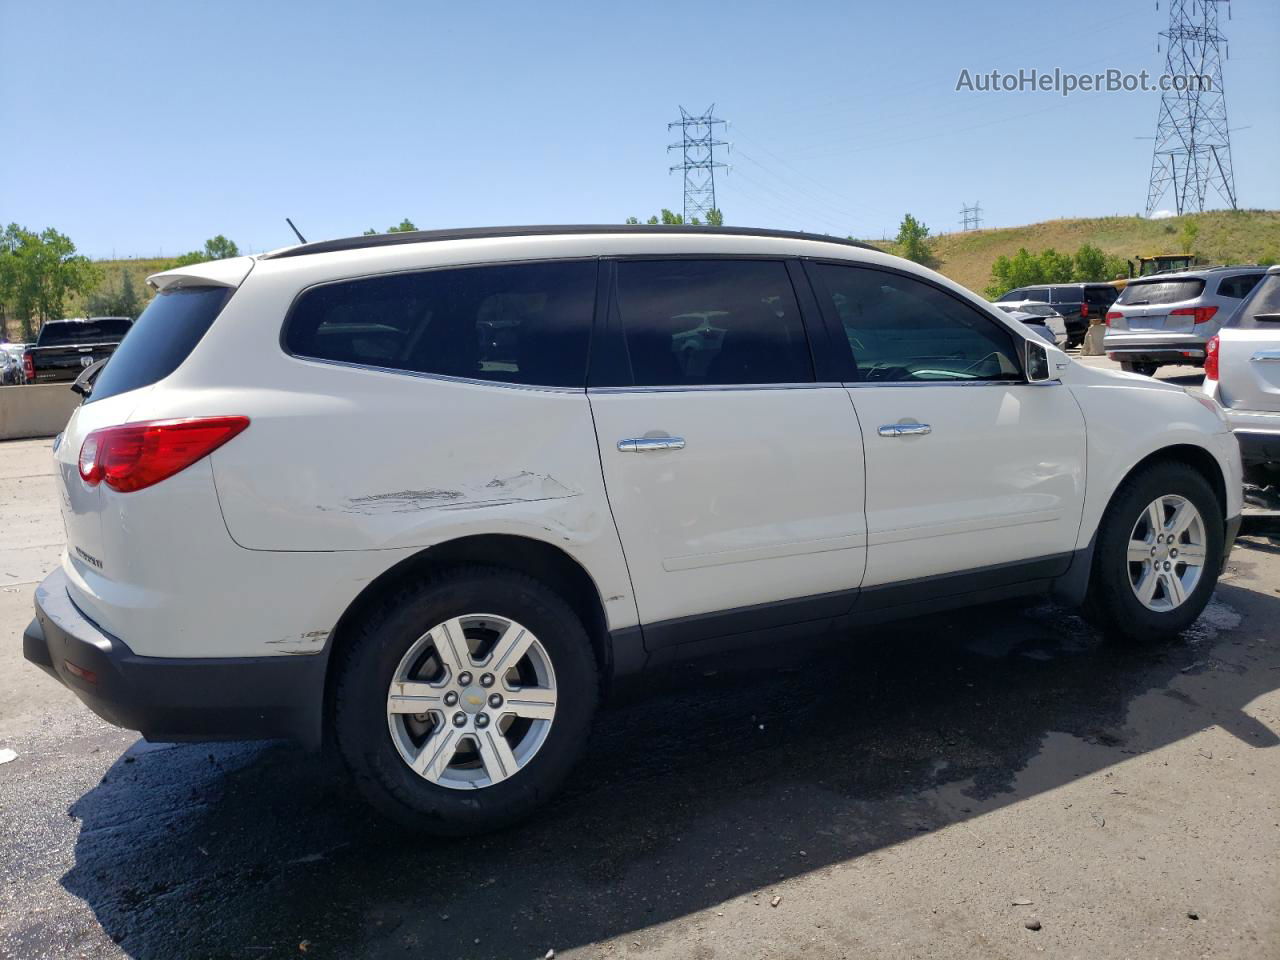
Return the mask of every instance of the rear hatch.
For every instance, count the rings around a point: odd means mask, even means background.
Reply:
[[[127,423],[143,398],[187,358],[254,263],[247,257],[183,268],[149,278],[159,291],[94,380],[91,393],[75,411],[56,442],[54,453],[69,562],[84,580],[108,576],[114,568],[105,556],[103,528],[104,492],[101,484],[91,486],[82,481],[78,464],[86,438],[96,430]]]
[[[1153,278],[1130,281],[1109,311],[1113,314],[1110,324],[1112,331],[1152,332],[1189,334],[1196,332],[1195,317],[1188,309],[1197,305],[1205,287],[1205,280],[1193,277],[1178,278]],[[1188,310],[1185,314],[1175,311]]]

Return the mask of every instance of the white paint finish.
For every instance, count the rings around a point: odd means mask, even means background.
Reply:
[[[590,395],[610,503],[624,544],[642,621],[649,622],[790,598],[856,588],[862,577],[865,554],[862,446],[855,417],[843,388],[813,388],[636,392],[592,391]],[[616,448],[619,440],[665,434],[685,438],[685,449],[623,454]]]
[[[702,253],[819,256],[889,266],[932,279],[1017,332],[1018,326],[954,284],[894,257],[823,242],[671,233],[514,238],[411,244],[272,261],[231,261],[179,270],[181,277],[243,284],[188,360],[160,385],[85,405],[73,417],[57,460],[72,508],[67,512],[70,539],[104,563],[101,570],[67,559],[77,603],[141,654],[175,656],[286,654],[314,649],[367,582],[423,547],[475,533],[533,537],[566,550],[595,580],[613,629],[634,625],[639,617],[605,487],[591,414],[601,429],[604,469],[646,621],[856,587],[871,550],[867,583],[972,568],[991,558],[1058,552],[1076,478],[1071,416],[1053,420],[1022,397],[1077,397],[1087,425],[1089,475],[1076,545],[1086,545],[1118,481],[1143,456],[1173,442],[1210,449],[1228,473],[1229,512],[1239,512],[1239,462],[1234,440],[1212,414],[1177,388],[1066,363],[1063,387],[1002,387],[985,399],[945,403],[937,412],[905,406],[887,419],[864,415],[863,428],[912,416],[934,425],[931,436],[886,440],[870,433],[867,446],[901,444],[892,467],[871,467],[873,510],[880,512],[867,548],[860,431],[847,391],[841,388],[587,394],[472,384],[290,359],[279,348],[280,323],[297,292],[310,284],[346,277],[455,264],[614,254]],[[134,419],[247,414],[252,426],[208,460],[138,494],[84,489],[74,468],[81,440],[90,429]],[[683,451],[619,455],[613,443],[663,429],[687,439]],[[917,536],[921,515],[937,536]],[[926,441],[937,454],[912,460]]]
[[[149,276],[146,282],[159,290],[185,286],[210,285],[237,287],[241,285],[257,262],[255,258],[246,256],[205,262],[176,268]]]
[[[854,385],[848,389],[862,426],[867,464],[868,560],[865,587],[1066,552],[1074,549],[1085,491],[1085,442],[1083,417],[1069,390],[1060,384]],[[931,433],[919,436],[881,437],[877,427],[911,421],[930,425]]]
[[[1117,486],[1140,461],[1164,448],[1184,444],[1201,448],[1214,457],[1223,473],[1227,495],[1226,516],[1233,517],[1242,511],[1242,473],[1238,444],[1223,422],[1178,386],[1143,376],[1072,363],[1063,372],[1063,379],[1080,405],[1086,421],[1088,476],[1085,504],[1077,547],[1087,547]]]
[[[1206,387],[1213,385],[1217,400],[1229,409],[1229,417],[1237,412],[1280,413],[1280,360],[1260,358],[1280,356],[1280,323],[1260,324],[1252,328],[1224,328],[1219,335],[1219,380],[1206,382]]]

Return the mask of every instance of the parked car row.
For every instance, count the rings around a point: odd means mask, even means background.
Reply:
[[[1120,292],[1110,283],[1076,283],[1031,285],[1017,288],[1004,294],[996,301],[1001,307],[1010,306],[1021,309],[1036,305],[1047,305],[1064,318],[1067,334],[1066,346],[1077,347],[1083,342],[1091,321],[1103,319]]]
[[[93,317],[49,321],[43,324],[34,343],[26,347],[23,356],[24,376],[27,383],[40,383],[76,380],[84,369],[114,353],[134,322],[129,317]]]
[[[1014,319],[1026,325],[1045,340],[1057,346],[1065,346],[1068,340],[1068,335],[1065,320],[1055,309],[1047,304],[1030,302],[1022,304],[1014,304],[996,303],[997,308],[1008,314]]]
[[[1150,375],[1165,364],[1205,366],[1207,344],[1222,328],[1265,274],[1266,268],[1258,266],[1227,266],[1202,268],[1175,273],[1158,274],[1130,280],[1106,315],[1107,328],[1103,348],[1108,358],[1121,363],[1124,370]]]
[[[0,343],[0,386],[20,385],[26,382],[24,370],[23,357],[27,344],[17,343]]]

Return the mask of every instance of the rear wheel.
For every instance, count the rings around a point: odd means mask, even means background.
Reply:
[[[1219,577],[1224,539],[1222,508],[1204,476],[1185,464],[1169,462],[1156,464],[1127,479],[1112,499],[1099,528],[1085,611],[1095,623],[1110,634],[1133,639],[1152,639],[1172,636],[1191,625],[1207,605]]]
[[[598,671],[586,631],[566,601],[540,583],[515,572],[476,567],[402,590],[376,610],[346,649],[335,691],[334,725],[339,747],[361,791],[378,810],[417,831],[454,835],[490,830],[524,817],[555,792],[584,746],[597,700]]]

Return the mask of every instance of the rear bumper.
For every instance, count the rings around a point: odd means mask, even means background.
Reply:
[[[36,617],[23,633],[23,656],[68,687],[98,716],[115,725],[138,731],[151,741],[225,740],[287,738],[316,749],[320,744],[327,653],[246,658],[165,658],[136,656],[123,641],[103,632],[77,609],[68,596],[66,574],[58,568],[37,588],[35,602]]]
[[[1280,464],[1280,431],[1251,430],[1238,428],[1233,431],[1240,446],[1242,461],[1247,466],[1270,463]]]
[[[1184,365],[1203,365],[1206,350],[1203,344],[1189,344],[1178,346],[1155,344],[1131,344],[1117,345],[1104,341],[1104,351],[1110,359],[1120,362],[1145,363],[1151,362]]]

